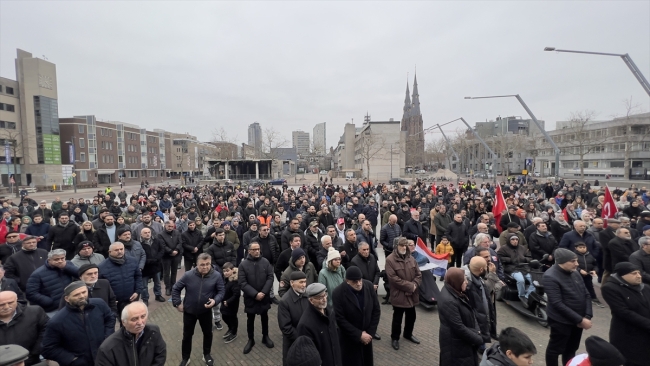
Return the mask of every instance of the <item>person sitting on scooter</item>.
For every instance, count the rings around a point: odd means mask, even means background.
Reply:
[[[535,290],[532,279],[529,273],[529,269],[528,264],[531,259],[528,255],[527,250],[525,247],[519,245],[519,237],[515,234],[510,234],[507,238],[507,244],[499,249],[497,253],[504,267],[504,272],[516,280],[517,283],[518,295],[524,306],[528,307],[528,295]],[[528,279],[530,286],[526,290],[525,283]]]

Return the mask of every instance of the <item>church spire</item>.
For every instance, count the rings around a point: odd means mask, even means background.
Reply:
[[[412,98],[412,104],[411,115],[413,116],[417,116],[421,114],[420,109],[419,95],[418,91],[417,78],[417,74],[415,74],[414,81],[413,93]]]
[[[403,118],[406,118],[410,117],[411,113],[410,115],[411,104],[409,86],[408,81],[407,79],[406,92],[406,96],[405,98],[403,110],[404,112]]]

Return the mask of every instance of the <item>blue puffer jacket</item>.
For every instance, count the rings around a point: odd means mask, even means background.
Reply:
[[[47,261],[45,264],[34,271],[27,281],[26,290],[27,298],[32,305],[39,305],[47,312],[53,311],[59,309],[59,303],[64,291],[65,287],[78,278],[78,268],[70,262],[67,262],[65,267],[62,269],[50,266]]]
[[[98,266],[99,272],[99,277],[108,280],[115,294],[117,301],[128,301],[134,293],[142,293],[142,277],[141,272],[138,266],[138,261],[133,257],[129,255],[124,255],[123,259],[126,261],[122,264],[117,264],[108,258]]]
[[[81,310],[67,306],[63,308],[48,321],[42,343],[42,355],[47,359],[56,361],[60,365],[64,366],[72,364],[72,360],[76,357],[74,365],[93,365],[98,349],[103,341],[115,331],[115,317],[108,306],[103,300],[91,298],[83,310],[83,322],[80,315]]]

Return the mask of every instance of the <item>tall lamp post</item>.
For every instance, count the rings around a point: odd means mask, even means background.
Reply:
[[[582,51],[572,50],[557,49],[554,47],[545,47],[543,51],[551,51],[568,53],[589,54],[594,55],[611,56],[620,57],[625,63],[639,82],[649,96],[650,96],[650,84],[641,72],[628,54],[603,53],[599,52]]]
[[[74,193],[77,193],[76,174],[76,154],[74,141],[74,137],[69,141],[65,141],[67,142],[65,143],[69,145],[69,156],[70,162],[72,165],[72,171],[73,185]]]
[[[559,170],[560,166],[559,164],[560,150],[553,140],[539,122],[520,96],[517,94],[513,95],[486,96],[476,97],[465,97],[465,99],[487,99],[496,98],[513,97],[517,99],[533,121],[543,134],[548,142],[553,147],[555,154],[555,181],[558,181],[559,177]]]

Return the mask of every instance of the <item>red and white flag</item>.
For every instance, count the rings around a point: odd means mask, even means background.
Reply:
[[[443,254],[435,254],[430,251],[424,243],[421,238],[418,238],[415,250],[422,255],[428,258],[430,263],[433,264],[433,268],[441,267],[446,269],[447,267],[449,257],[449,253]]]
[[[496,226],[499,233],[500,233],[505,229],[500,227],[499,223],[501,219],[503,210],[506,210],[506,205],[501,188],[501,186],[497,184],[495,190],[494,196],[495,202],[493,206],[493,210],[492,210],[494,217]]]
[[[436,183],[433,183],[431,188],[432,194],[433,196],[437,196],[437,188],[435,184]]]
[[[613,218],[618,211],[615,202],[607,184],[605,190],[605,195],[601,215],[603,219],[604,223],[604,227],[607,227],[607,218]]]

